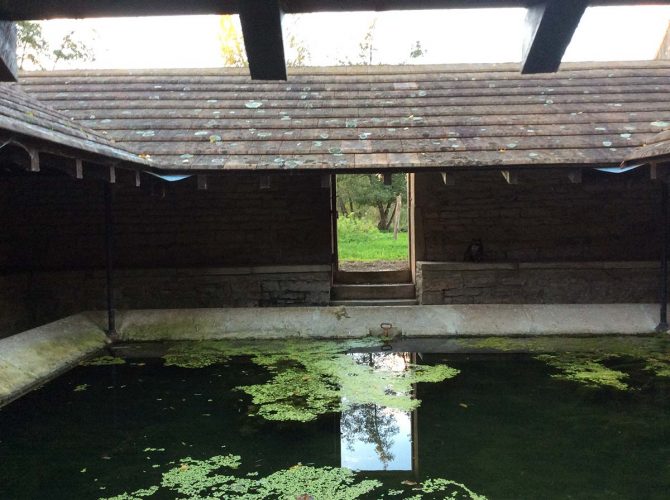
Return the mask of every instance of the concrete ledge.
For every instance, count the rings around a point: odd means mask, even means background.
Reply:
[[[352,338],[381,333],[380,323],[387,322],[407,337],[486,336],[525,335],[571,335],[652,334],[658,322],[658,304],[615,304],[497,305],[479,304],[472,305],[404,306],[396,307],[328,307],[248,308],[157,310],[137,310],[120,313],[117,319],[121,339],[130,341],[183,340],[253,338],[264,339],[294,337],[333,338]]]
[[[87,356],[105,346],[107,341],[104,331],[83,315],[74,315],[52,323],[5,338],[0,340],[0,407],[50,380],[59,374],[75,365]]]
[[[659,269],[660,265],[658,261],[609,261],[541,262],[495,263],[497,262],[448,262],[420,261],[416,264],[426,272],[433,271],[472,271],[495,270],[510,270],[553,269],[582,270],[589,269]]]

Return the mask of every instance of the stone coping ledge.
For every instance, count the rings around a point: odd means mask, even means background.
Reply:
[[[64,371],[74,366],[91,354],[103,348],[108,341],[104,331],[84,315],[74,315],[0,340],[0,407],[47,382]]]
[[[357,338],[383,333],[379,324],[387,322],[393,325],[392,334],[401,334],[406,337],[517,336],[566,335],[644,335],[653,334],[658,323],[659,306],[654,304],[469,304],[465,305],[297,307],[233,308],[148,310],[135,310],[119,312],[117,322],[120,338],[125,341],[195,340],[216,339],[275,339],[293,337],[324,338]],[[84,314],[101,328],[105,329],[105,313],[91,312]]]
[[[577,270],[582,269],[586,270],[591,269],[640,269],[659,268],[660,264],[656,261],[592,261],[558,262],[514,263],[460,262],[450,262],[418,261],[417,266],[426,271],[473,271],[496,270],[515,270],[538,269],[562,269]]]
[[[315,265],[289,265],[267,266],[225,267],[176,267],[170,266],[155,268],[120,268],[115,270],[115,275],[120,277],[127,276],[132,276],[140,274],[149,276],[153,275],[163,277],[168,275],[185,276],[242,275],[282,274],[305,273],[330,273],[332,268],[330,264],[317,264]],[[105,269],[63,269],[41,270],[22,270],[5,274],[0,274],[0,279],[5,277],[59,273],[84,273],[94,276],[105,277]]]

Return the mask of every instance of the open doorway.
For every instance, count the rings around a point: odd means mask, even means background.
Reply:
[[[338,273],[385,272],[409,272],[410,242],[410,225],[408,215],[408,188],[407,175],[403,173],[396,174],[341,174],[335,176],[335,203],[337,216],[335,222],[337,269]]]

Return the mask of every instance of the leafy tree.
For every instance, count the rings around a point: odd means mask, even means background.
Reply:
[[[231,67],[247,67],[248,63],[239,21],[235,19],[232,15],[225,15],[220,17],[219,23],[220,25],[220,31],[219,36],[221,52],[224,66]]]
[[[52,56],[53,64],[52,69],[55,69],[56,65],[61,61],[90,61],[94,60],[94,56],[92,50],[82,42],[75,39],[74,35],[75,35],[74,31],[70,31],[61,41],[60,46],[52,51]]]
[[[426,55],[427,51],[424,49],[419,40],[417,40],[412,47],[409,55],[410,59],[415,59],[420,58]]]
[[[44,70],[49,63],[52,69],[56,69],[57,65],[62,62],[71,62],[78,61],[87,62],[95,59],[92,49],[82,41],[77,39],[73,30],[63,37],[56,48],[52,48],[44,37],[41,24],[33,21],[19,21],[17,25],[17,60],[19,69],[35,68]]]
[[[381,230],[388,230],[392,222],[396,207],[396,200],[399,195],[404,201],[406,197],[407,187],[405,174],[398,174],[392,175],[392,185],[384,185],[383,176],[376,174],[344,174],[337,176],[337,191],[339,211],[345,215],[350,214],[362,215],[370,207],[374,207],[377,214],[377,227]]]
[[[241,27],[238,19],[230,15],[220,16],[220,29],[219,38],[221,46],[221,54],[223,59],[224,65],[228,67],[247,67],[248,64]],[[311,58],[310,50],[305,46],[304,41],[297,36],[293,30],[295,26],[298,16],[294,16],[291,22],[286,25],[286,64],[290,67],[304,66],[308,65]]]
[[[375,18],[369,25],[367,30],[359,44],[359,51],[356,57],[353,59],[349,57],[338,59],[338,65],[371,65],[376,64],[374,57],[377,51],[375,45],[376,25],[377,19]]]

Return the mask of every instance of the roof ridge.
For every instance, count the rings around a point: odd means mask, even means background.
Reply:
[[[383,74],[409,74],[436,73],[519,72],[521,65],[517,62],[507,62],[503,63],[468,63],[434,64],[362,65],[288,67],[288,75],[321,75],[344,74],[348,75]],[[180,75],[191,75],[208,76],[212,75],[237,76],[248,76],[248,67],[206,67],[200,68],[92,69],[40,71],[23,71],[19,73],[20,78],[54,76],[61,77],[72,76],[81,77],[104,76]],[[670,67],[670,60],[634,60],[632,61],[601,61],[567,62],[562,63],[559,72],[533,75],[531,77],[551,77],[564,71],[619,69],[661,68]]]

